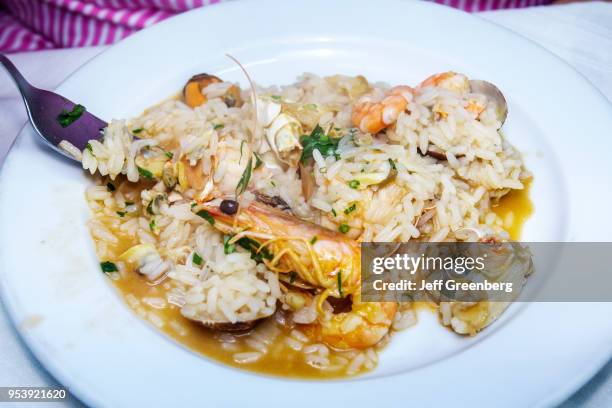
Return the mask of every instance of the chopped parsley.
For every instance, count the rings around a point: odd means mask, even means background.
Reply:
[[[146,208],[146,210],[149,214],[154,215],[154,212],[152,207],[153,203],[154,200],[151,200],[148,204]]]
[[[342,223],[344,224],[340,224],[339,229],[339,230],[341,233],[346,234],[349,230],[350,228],[348,224]]]
[[[357,189],[358,188],[360,184],[359,180],[354,180],[356,179],[349,181],[348,186],[353,189]]]
[[[331,211],[334,217],[338,216],[337,215],[337,214],[334,208],[333,207]]]
[[[137,167],[137,168],[139,175],[146,179],[151,180],[155,179],[154,178],[153,175],[150,171],[145,169],[138,166]]]
[[[240,153],[239,164],[241,163],[243,154],[243,150],[244,144],[247,142],[244,140],[242,140],[240,146]]]
[[[117,266],[113,263],[109,261],[105,261],[100,263],[101,270],[105,273],[117,272],[118,270]]]
[[[339,271],[337,275],[337,279],[338,289],[340,297],[343,297],[342,284],[342,271]]]
[[[335,139],[325,134],[323,129],[318,124],[313,130],[310,135],[302,135],[300,138],[300,142],[303,148],[301,157],[301,161],[305,163],[312,158],[313,151],[316,149],[325,157],[334,155],[338,160],[339,156],[336,152],[336,150],[340,139]]]
[[[132,131],[133,134],[138,134],[142,132],[143,130],[144,132],[144,128],[141,127],[133,130]]]
[[[116,190],[115,186],[112,183],[108,182],[107,185],[107,190],[110,192],[112,192]]]
[[[149,226],[150,230],[154,232],[156,228],[156,222],[154,218],[150,221]]]
[[[318,106],[317,105],[313,103],[308,103],[310,104],[305,104],[304,107],[306,109],[313,110],[317,110]]]
[[[126,214],[126,212],[124,211],[118,211],[116,212],[120,217],[124,217]]]
[[[227,255],[232,253],[235,252],[235,244],[230,244],[229,241],[230,241],[232,237],[230,236],[225,236],[223,241],[224,243],[224,253]]]
[[[260,263],[264,260],[272,260],[273,257],[269,250],[265,247],[260,249],[260,244],[256,241],[248,237],[244,237],[239,239],[236,243],[245,249],[249,250],[251,253],[251,258]]]
[[[212,225],[214,225],[215,221],[208,211],[201,209],[203,210],[198,211],[196,214],[207,221]]]
[[[192,259],[194,264],[201,266],[203,262],[203,259],[198,253],[194,252]]]
[[[274,187],[276,187],[276,184],[274,180],[270,180],[270,184]]]
[[[397,168],[395,163],[390,157],[388,160],[392,169],[395,170],[397,170]]]
[[[170,159],[172,159],[174,154],[173,153],[168,151],[164,151],[164,153],[166,156],[167,157]]]
[[[224,124],[215,124],[213,128],[215,130],[221,129],[224,128]]]
[[[86,147],[86,148],[89,152],[93,154],[93,149],[90,143],[88,142],[85,147]]]
[[[275,100],[276,101],[281,101],[282,99],[283,98],[279,95],[271,95],[271,99]]]
[[[297,273],[292,271],[290,275],[290,279],[289,283],[292,284],[294,283],[297,277]]]
[[[125,200],[125,204],[126,208],[128,206],[134,205],[134,202],[126,201]]]
[[[316,236],[315,236],[310,240],[310,244],[313,245],[318,241],[318,237]]]
[[[356,210],[357,206],[356,202],[355,204],[354,202],[351,206],[347,207],[344,211],[345,215],[346,213],[347,215]]]
[[[248,161],[245,169],[236,187],[236,196],[238,196],[244,192],[248,186],[248,185],[250,181],[252,169],[252,162],[253,160],[251,156]]]
[[[260,157],[257,153],[253,153],[255,157],[256,160],[255,165],[255,169],[259,168],[263,163],[263,162]]]
[[[57,120],[62,128],[66,128],[80,118],[85,111],[85,107],[79,104],[76,104],[69,113],[65,108],[57,117]]]

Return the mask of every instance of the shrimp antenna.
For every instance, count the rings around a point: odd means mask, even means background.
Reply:
[[[253,131],[252,138],[254,138],[257,133],[258,125],[258,116],[257,101],[257,97],[255,85],[252,79],[244,66],[233,56],[228,53],[224,54],[237,64],[240,68],[246,77],[250,84],[251,90],[251,96],[255,114]]]

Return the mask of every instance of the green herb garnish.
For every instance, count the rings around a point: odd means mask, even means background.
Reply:
[[[80,118],[83,113],[86,110],[85,107],[79,104],[76,104],[69,113],[65,108],[57,117],[57,120],[61,127],[66,128]]]
[[[232,253],[235,252],[235,244],[230,244],[229,241],[230,241],[232,237],[230,236],[225,236],[223,241],[224,243],[224,253],[227,255]]]
[[[134,202],[125,201],[125,205],[126,207],[129,206],[134,205]]]
[[[126,212],[124,211],[118,211],[116,212],[120,217],[124,217],[126,214]]]
[[[338,290],[339,292],[340,297],[343,297],[342,284],[342,271],[339,271],[337,275]]]
[[[310,240],[310,244],[313,245],[318,241],[318,237],[316,236],[315,236]]]
[[[215,124],[213,128],[215,130],[221,129],[224,128],[224,124]]]
[[[264,260],[272,260],[273,258],[272,254],[270,253],[268,249],[264,247],[260,249],[260,244],[256,241],[248,237],[244,237],[239,239],[236,243],[245,249],[249,250],[251,253],[251,258],[260,263]]]
[[[333,207],[331,211],[334,217],[338,216],[337,215],[337,214],[334,208]]]
[[[111,192],[115,191],[116,189],[114,185],[112,183],[108,182],[107,185],[107,190]]]
[[[312,158],[312,152],[316,149],[325,157],[334,155],[338,158],[336,151],[339,141],[339,139],[330,138],[318,124],[313,130],[310,135],[302,135],[300,138],[300,142],[303,148],[301,157],[301,161],[305,163]]]
[[[281,101],[282,99],[282,97],[278,95],[273,95],[269,96],[272,97],[270,98],[276,101]]]
[[[398,170],[397,169],[395,162],[391,159],[389,158],[388,160],[390,164],[392,169],[394,170]]]
[[[253,153],[255,157],[256,160],[255,165],[255,169],[259,168],[263,163],[263,162],[260,157],[257,153]]]
[[[113,263],[109,261],[105,261],[100,263],[101,270],[105,273],[117,272],[118,270],[117,266]]]
[[[347,207],[344,211],[345,215],[346,213],[347,215],[356,210],[357,206],[356,203],[353,203],[351,206]]]
[[[240,146],[240,153],[239,164],[240,164],[242,159],[243,153],[243,147],[245,143],[245,140],[242,140]]]
[[[358,188],[360,184],[359,180],[354,180],[356,179],[349,181],[348,186],[353,189],[357,189]]]
[[[205,219],[207,221],[212,225],[214,225],[215,221],[208,211],[204,210],[201,210],[196,213],[196,214],[201,217]]]
[[[296,272],[291,272],[290,277],[290,282],[288,283],[292,284],[294,283],[297,277],[297,276]]]
[[[155,231],[156,227],[156,223],[155,219],[152,219],[149,224],[149,227],[151,231]]]
[[[170,159],[174,158],[173,157],[173,153],[168,151],[164,151],[164,153],[166,156],[167,157]]]
[[[133,135],[134,134],[138,134],[142,132],[143,130],[144,132],[144,128],[140,127],[142,128],[139,128],[132,130]]]
[[[146,210],[149,214],[154,215],[154,212],[152,207],[153,203],[154,200],[151,200],[148,204],[146,208]]]
[[[154,179],[153,175],[150,171],[145,169],[138,166],[137,167],[137,168],[139,175],[149,180],[153,180]]]
[[[192,259],[194,264],[201,266],[203,262],[203,259],[198,253],[194,252]]]
[[[85,147],[86,147],[86,148],[93,156],[93,149],[90,143],[88,142]]]
[[[236,187],[236,196],[238,196],[244,192],[248,186],[248,185],[250,181],[252,169],[252,156],[248,161],[245,169]]]
[[[350,228],[348,224],[347,224],[344,223],[339,226],[339,231],[344,234],[346,234],[349,230]]]

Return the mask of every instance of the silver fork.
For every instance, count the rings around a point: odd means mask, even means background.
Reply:
[[[4,54],[0,54],[0,62],[11,76],[18,88],[23,99],[31,125],[46,144],[56,151],[71,159],[76,159],[58,145],[64,140],[81,150],[85,149],[87,142],[92,139],[99,139],[101,135],[101,130],[106,127],[107,123],[88,112],[80,105],[73,102],[62,96],[49,91],[37,88],[28,83],[10,60]]]

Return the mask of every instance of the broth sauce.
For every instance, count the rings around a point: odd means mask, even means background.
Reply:
[[[242,369],[270,375],[298,378],[316,378],[321,379],[348,376],[343,370],[322,370],[306,364],[303,359],[303,352],[295,350],[287,345],[287,339],[291,337],[292,329],[276,323],[274,316],[258,326],[267,325],[264,330],[279,330],[278,336],[267,346],[268,352],[257,361],[250,363],[238,363],[233,359],[236,353],[252,350],[246,346],[247,334],[235,335],[230,342],[224,341],[223,334],[206,328],[200,324],[187,319],[181,315],[179,306],[167,302],[165,294],[172,286],[166,282],[154,286],[141,276],[133,271],[127,271],[120,276],[116,276],[111,280],[131,308],[140,316],[149,321],[167,335],[188,349],[222,363]],[[529,198],[530,182],[526,182],[524,190],[514,190],[502,198],[493,210],[503,221],[503,226],[510,234],[511,238],[516,240],[520,238],[523,225],[533,212],[533,206]],[[102,221],[119,239],[110,249],[117,256],[137,243],[135,238],[115,228],[110,216],[99,216],[98,220]],[[427,305],[415,305],[414,307],[427,308]],[[368,369],[364,367],[357,374]]]

